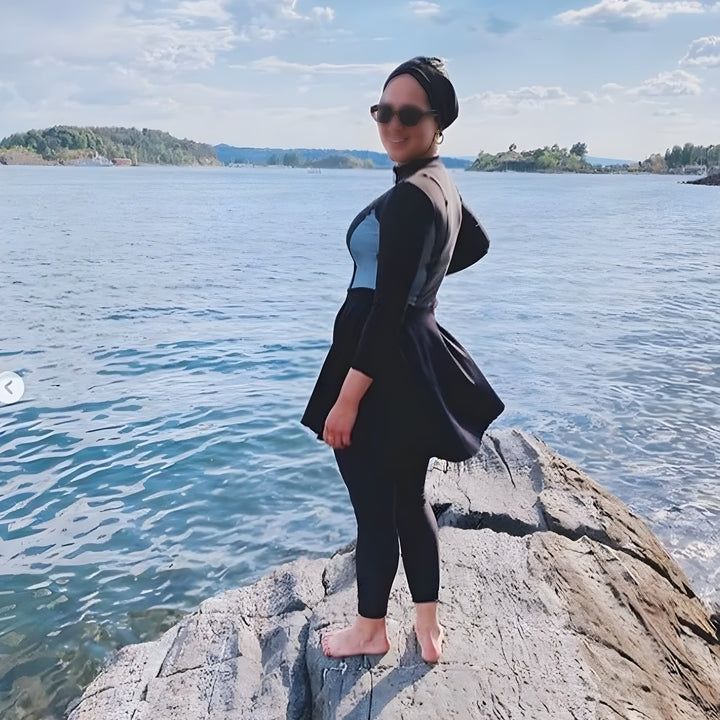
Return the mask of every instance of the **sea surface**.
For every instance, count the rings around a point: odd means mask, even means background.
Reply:
[[[287,168],[110,168],[0,167],[0,370],[19,373],[27,388],[20,403],[0,406],[0,717],[4,720],[58,719],[119,646],[156,637],[206,597],[252,582],[281,562],[327,555],[354,537],[354,516],[329,450],[299,424],[352,271],[344,234],[353,216],[392,183],[390,171],[339,170],[316,173]],[[720,601],[720,314],[720,196],[718,188],[689,186],[664,176],[483,174],[453,171],[459,189],[491,235],[491,253],[474,267],[445,280],[437,318],[472,354],[508,406],[495,427],[519,427],[544,439],[643,516],[687,572],[698,594]]]

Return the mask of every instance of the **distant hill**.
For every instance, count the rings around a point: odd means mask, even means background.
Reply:
[[[55,126],[42,130],[34,130],[9,136],[0,141],[0,151],[15,151],[4,155],[5,159],[14,157],[27,160],[34,156],[43,161],[56,164],[83,164],[89,160],[106,162],[124,160],[129,164],[204,165],[218,165],[214,149],[210,145],[178,138],[159,130],[116,127],[93,127]]]
[[[355,166],[366,167],[389,168],[394,164],[385,153],[364,150],[303,148],[267,148],[237,147],[224,144],[213,146],[219,161],[224,164],[245,164],[323,167],[351,167]],[[447,168],[467,168],[472,164],[472,160],[465,158],[453,158],[443,157],[443,162]],[[344,164],[339,158],[355,159],[355,163],[348,161]]]
[[[591,156],[586,156],[586,161],[590,164],[596,166],[620,166],[629,165],[636,161],[625,160],[606,158]]]

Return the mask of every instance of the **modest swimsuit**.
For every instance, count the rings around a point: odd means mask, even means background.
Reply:
[[[357,521],[356,561],[359,615],[370,618],[384,618],[399,559],[399,545],[412,598],[416,603],[437,601],[439,589],[438,525],[423,490],[430,456],[461,461],[477,452],[484,430],[503,411],[503,404],[462,346],[435,321],[436,294],[445,274],[464,268],[486,253],[488,240],[476,219],[464,205],[438,157],[418,161],[396,168],[396,185],[360,212],[349,228],[346,241],[355,265],[347,296],[335,319],[332,343],[301,421],[322,439],[326,417],[334,404],[350,367],[374,379],[359,406],[349,448],[334,451],[338,466],[349,493]]]

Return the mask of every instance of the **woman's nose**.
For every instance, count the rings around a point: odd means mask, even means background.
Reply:
[[[388,124],[389,129],[396,130],[394,131],[404,128],[404,125],[400,121],[398,115],[395,113]]]

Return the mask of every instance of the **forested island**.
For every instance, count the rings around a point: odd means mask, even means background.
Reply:
[[[705,146],[686,143],[682,146],[676,145],[671,149],[667,149],[664,154],[654,154],[640,163],[640,170],[644,172],[679,174],[703,174],[714,175],[720,172],[720,144]]]
[[[617,163],[606,165],[590,163],[587,159],[587,144],[578,141],[569,149],[555,145],[518,152],[516,144],[512,144],[507,151],[495,154],[481,151],[468,170],[475,171],[498,172],[508,171],[523,172],[563,172],[584,173],[625,172],[665,174],[712,174],[720,172],[720,145],[698,146],[688,143],[683,146],[676,145],[671,149],[667,149],[664,154],[652,154],[645,160],[633,163]]]
[[[219,165],[214,148],[210,145],[177,138],[160,130],[113,127],[80,127],[59,125],[46,129],[13,134],[0,141],[0,164],[101,165],[128,165],[151,164],[176,165]]]
[[[511,144],[508,150],[494,155],[483,151],[479,153],[476,159],[468,169],[472,171],[485,171],[494,172],[501,171],[536,172],[594,172],[598,168],[586,161],[587,148],[586,144],[578,142],[570,150],[555,145],[531,150],[518,152],[516,144]]]

